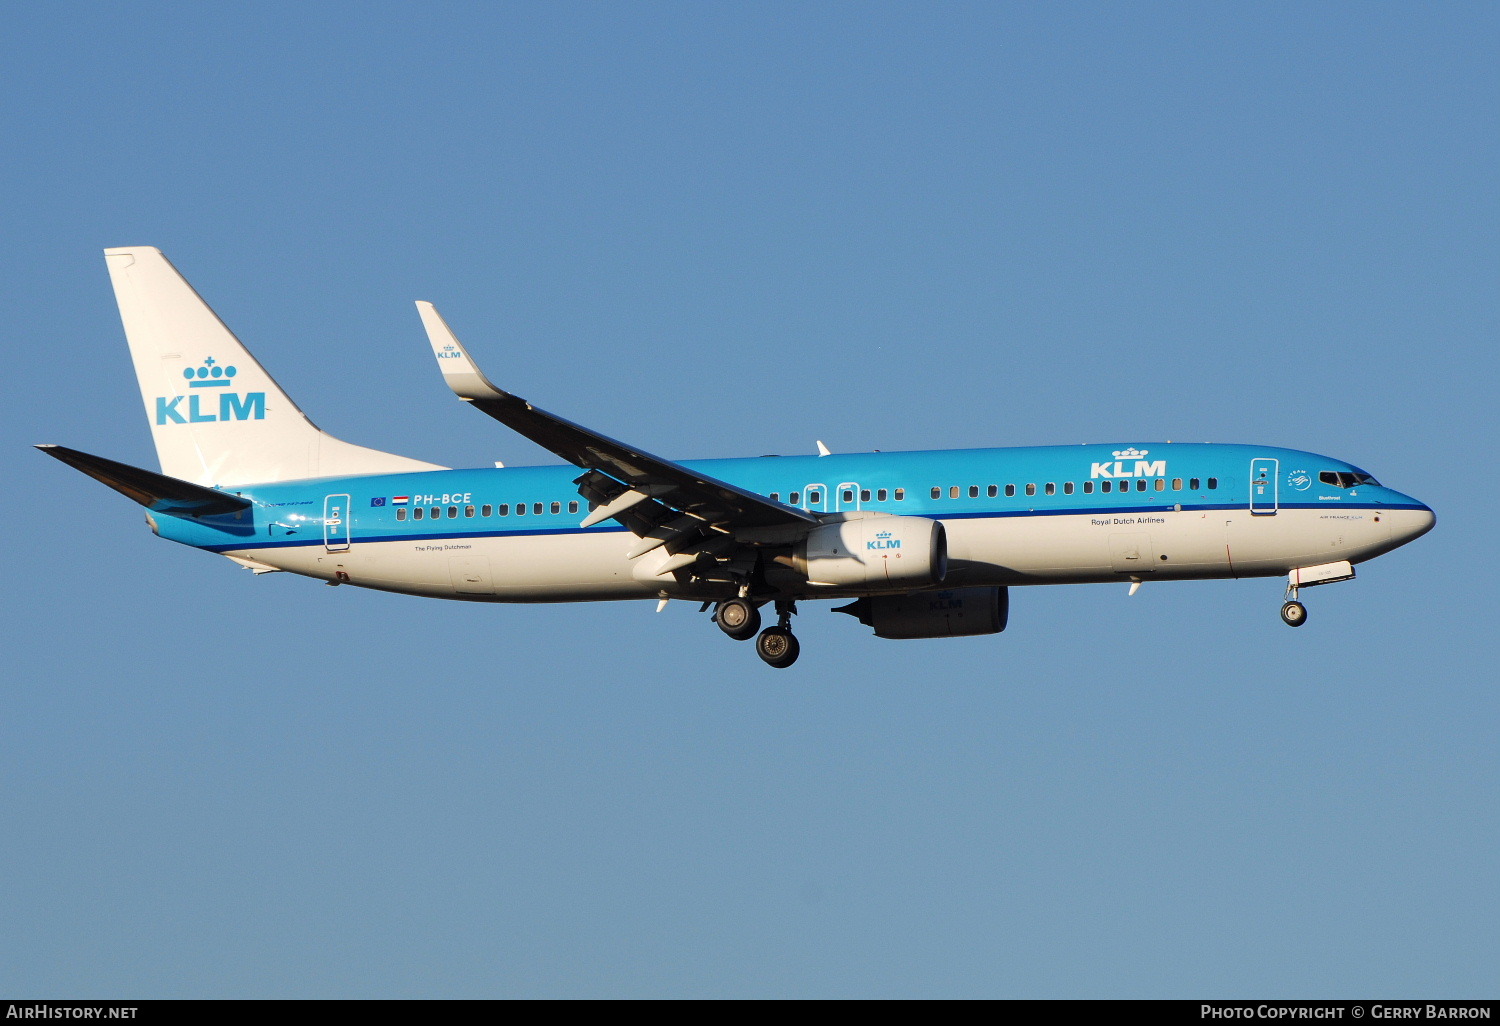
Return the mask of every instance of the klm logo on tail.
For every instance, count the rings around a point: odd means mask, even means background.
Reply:
[[[155,425],[217,422],[236,420],[264,420],[266,410],[266,394],[262,392],[239,393],[231,391],[237,371],[236,366],[220,366],[213,357],[208,357],[200,367],[184,369],[183,374],[189,389],[226,389],[218,393],[218,401],[216,410],[211,399],[205,403],[204,396],[212,393],[194,392],[190,394],[156,398]]]

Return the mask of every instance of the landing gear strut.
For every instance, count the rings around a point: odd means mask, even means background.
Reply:
[[[1298,588],[1296,584],[1289,583],[1286,592],[1287,600],[1281,608],[1281,617],[1284,623],[1292,627],[1298,627],[1305,623],[1308,615],[1306,608],[1298,599]]]
[[[790,628],[790,618],[796,612],[794,603],[789,601],[777,601],[778,624],[761,632],[756,642],[757,655],[769,665],[776,668],[785,668],[791,666],[797,659],[800,653],[800,645]]]

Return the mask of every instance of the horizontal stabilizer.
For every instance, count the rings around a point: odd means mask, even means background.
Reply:
[[[73,467],[153,511],[174,515],[206,516],[232,513],[248,508],[252,503],[244,498],[58,445],[43,444],[35,446],[41,451]]]

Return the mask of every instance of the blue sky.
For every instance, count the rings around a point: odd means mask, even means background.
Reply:
[[[1481,508],[1496,432],[1500,16],[1492,4],[354,4],[142,5],[8,5],[0,52],[7,258],[3,475],[9,520],[0,767],[0,995],[149,997],[718,996],[1494,996],[1500,975],[1493,537]],[[349,440],[453,466],[552,459],[451,398],[434,372],[411,300],[434,300],[492,377],[552,410],[671,457],[918,448],[1179,439],[1285,444],[1348,459],[1438,510],[1434,534],[1362,568],[1359,581],[1309,592],[1310,624],[1286,630],[1278,581],[1018,590],[1000,637],[890,643],[815,604],[800,616],[801,662],[772,672],[683,603],[510,607],[433,602],[267,576],[153,538],[133,505],[27,448],[49,441],[155,466],[100,248],[159,245],[321,426]]]

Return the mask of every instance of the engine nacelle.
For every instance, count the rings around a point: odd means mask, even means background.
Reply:
[[[889,639],[908,639],[971,636],[998,633],[1005,629],[1008,617],[1008,590],[1004,587],[977,587],[889,596],[863,598],[833,611],[851,614],[875,631],[876,636]]]
[[[941,583],[947,572],[946,536],[941,524],[931,519],[890,515],[859,518],[826,524],[812,530],[794,549],[793,567],[813,584],[843,589],[907,590]]]

